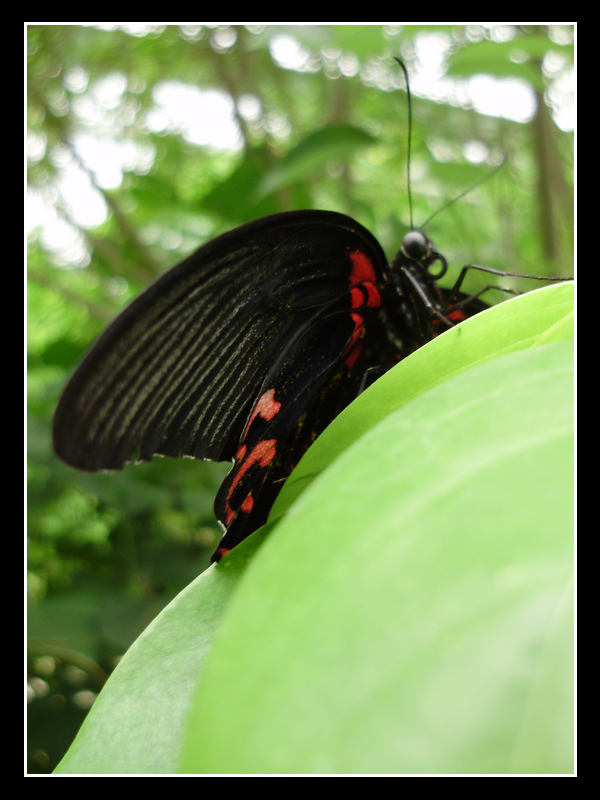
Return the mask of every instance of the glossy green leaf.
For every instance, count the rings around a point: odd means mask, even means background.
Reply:
[[[572,771],[572,572],[573,362],[570,342],[557,342],[507,354],[455,376],[392,413],[354,444],[303,494],[262,547],[239,586],[203,672],[184,747],[183,772],[205,774],[448,774],[568,773]]]
[[[401,608],[407,597],[397,594],[396,575],[413,590],[415,579],[423,588],[408,605],[414,609],[424,597],[423,625],[434,630],[442,624],[424,613],[442,603],[435,593],[450,547],[466,553],[482,528],[513,529],[505,555],[525,587],[511,603],[527,617],[517,602],[522,595],[538,609],[529,561],[521,565],[519,525],[499,514],[516,509],[527,521],[536,516],[535,494],[541,490],[553,498],[547,509],[555,527],[567,518],[570,483],[563,480],[562,493],[551,485],[571,463],[569,448],[558,458],[547,452],[539,469],[526,464],[540,455],[538,446],[565,446],[562,438],[543,433],[543,421],[560,432],[568,401],[553,415],[552,390],[569,393],[561,365],[551,361],[533,382],[527,381],[538,369],[506,360],[553,352],[560,362],[565,314],[554,314],[555,321],[530,339],[534,345],[541,335],[555,344],[508,355],[464,373],[398,407],[327,470],[280,523],[241,585],[246,564],[273,525],[260,529],[220,563],[203,574],[172,602],[129,650],[98,699],[75,742],[56,772],[60,774],[166,774],[177,771],[185,726],[199,680],[202,685],[188,744],[186,771],[354,771],[348,764],[357,744],[329,731],[334,749],[310,754],[307,743],[291,746],[300,761],[287,763],[290,745],[283,740],[283,752],[275,746],[273,763],[256,758],[255,749],[247,749],[249,761],[225,764],[213,760],[218,747],[204,751],[203,738],[219,742],[223,723],[241,727],[242,735],[256,724],[256,708],[244,694],[248,669],[260,697],[266,688],[256,664],[288,675],[281,715],[281,695],[265,699],[266,742],[283,715],[297,712],[295,704],[312,705],[294,694],[303,683],[297,670],[306,671],[307,683],[331,680],[331,675],[312,675],[316,653],[300,644],[312,635],[306,625],[337,632],[323,661],[328,668],[342,675],[349,695],[364,694],[366,678],[378,669],[371,663],[354,665],[355,650],[364,647],[374,625],[384,635],[372,653],[395,664],[403,647],[391,636],[385,610]],[[515,771],[528,771],[532,763],[547,764],[552,747],[563,757],[569,746],[568,731],[561,740],[552,726],[554,709],[547,703],[549,690],[568,714],[570,698],[564,675],[571,662],[564,652],[570,616],[557,613],[545,641],[546,662],[538,664],[540,680],[531,687],[531,700],[523,714],[521,744],[513,742]],[[484,643],[515,621],[501,604],[502,596],[484,600],[493,610],[472,628],[463,620],[456,623],[458,631],[467,626],[467,641],[457,643],[459,654],[473,642],[475,664],[484,657],[476,647],[481,630]],[[459,620],[463,590],[468,605],[483,585],[472,577],[466,568],[445,576],[438,593],[446,587]],[[336,706],[326,713],[341,720],[356,713],[348,697],[331,694]],[[414,519],[416,533],[397,541],[392,519]],[[324,723],[307,715],[295,735],[302,737]],[[392,770],[378,759],[371,764],[357,762],[357,771]],[[547,593],[558,568],[553,566],[538,576]],[[415,558],[424,567],[430,558],[435,572],[412,576]],[[489,569],[487,549],[470,569],[477,574]],[[288,648],[291,631],[302,621],[297,648]],[[516,453],[526,477],[505,465]],[[211,648],[224,619],[224,645]],[[424,512],[431,508],[443,517],[434,524]],[[251,618],[236,622],[240,602]],[[365,719],[365,735],[373,736],[373,720]],[[317,586],[333,590],[333,597],[321,597]],[[453,675],[432,676],[445,687]],[[439,768],[452,772],[446,752]],[[513,649],[518,647],[533,625],[530,621]],[[524,409],[538,419],[518,421]],[[475,761],[461,763],[465,770],[478,770]],[[306,611],[325,617],[318,626]],[[508,350],[516,344],[514,334],[503,345]],[[493,367],[491,382],[479,373]],[[461,540],[465,519],[469,522],[467,539]],[[467,509],[454,506],[455,499],[470,504]],[[411,637],[415,635],[416,618],[409,625]],[[454,383],[469,379],[460,392]],[[444,335],[432,344],[443,348]],[[526,395],[531,383],[538,395]],[[551,481],[544,481],[544,470],[551,472]],[[372,686],[376,697],[385,687]],[[395,503],[408,505],[412,516]],[[498,558],[498,544],[489,557]],[[383,552],[386,573],[380,573]],[[493,524],[485,517],[492,508]],[[255,627],[264,628],[262,641]],[[341,653],[343,665],[332,657]],[[452,539],[438,538],[441,530]],[[537,735],[543,726],[547,739]]]

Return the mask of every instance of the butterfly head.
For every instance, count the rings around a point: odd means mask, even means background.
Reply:
[[[448,268],[447,262],[444,256],[437,252],[433,243],[421,230],[410,230],[403,238],[401,249],[399,254],[410,260],[411,262],[415,262],[428,271],[431,266],[436,262],[440,262],[441,267],[437,274],[430,276],[437,280],[444,275]]]

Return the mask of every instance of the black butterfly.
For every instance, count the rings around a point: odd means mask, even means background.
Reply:
[[[447,327],[488,307],[475,296],[469,298],[458,291],[467,266],[453,290],[441,290],[435,281],[446,269],[446,261],[421,231],[408,232],[399,253],[389,266],[378,241],[362,226],[347,216],[329,211],[300,211],[273,215],[242,226],[211,241],[160,278],[120,314],[96,342],[71,379],[56,409],[53,431],[55,452],[69,465],[89,471],[121,469],[139,448],[139,460],[151,460],[154,454],[235,462],[215,498],[215,515],[227,529],[212,559],[216,561],[266,521],[280,488],[311,443],[359,393],[371,372],[382,373]],[[438,261],[442,267],[434,277],[429,270]]]

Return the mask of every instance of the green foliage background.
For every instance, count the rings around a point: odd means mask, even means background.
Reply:
[[[77,26],[29,26],[28,31],[28,130],[33,144],[28,175],[31,188],[70,229],[79,247],[65,253],[39,227],[29,234],[28,438],[30,653],[30,772],[50,772],[62,757],[94,697],[118,659],[156,614],[205,567],[218,536],[211,503],[228,466],[162,459],[111,475],[81,475],[61,464],[52,454],[50,437],[52,412],[69,373],[108,321],[158,275],[215,235],[261,215],[297,208],[325,208],[349,214],[373,231],[391,257],[409,223],[406,187],[407,112],[401,77],[390,56],[399,55],[415,70],[423,36],[445,36],[448,75],[465,79],[478,73],[524,79],[532,85],[539,101],[535,118],[525,125],[421,97],[413,99],[413,206],[417,224],[488,172],[501,150],[506,154],[506,166],[492,179],[434,219],[426,230],[451,263],[448,286],[463,264],[472,262],[537,274],[572,275],[573,137],[553,124],[552,91],[574,58],[570,27],[489,30],[482,28],[418,26],[202,27],[150,27],[136,31]],[[145,124],[155,88],[166,80],[224,92],[235,101],[233,113],[240,130],[240,148],[232,150],[193,145],[176,129],[153,134]],[[116,189],[102,189],[78,149],[81,133],[135,145],[138,155]],[[91,229],[78,225],[60,187],[66,168],[78,161],[109,209],[105,222]],[[274,57],[273,41],[280,35],[294,36],[307,52],[303,69],[285,69]],[[124,88],[116,104],[102,107],[100,87],[109,76],[121,78]],[[474,141],[489,147],[490,165],[469,163],[463,152]],[[240,113],[249,94],[260,102],[257,116]],[[86,102],[92,102],[98,114],[94,126],[84,112]]]

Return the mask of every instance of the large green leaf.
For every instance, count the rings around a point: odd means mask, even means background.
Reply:
[[[545,772],[553,748],[562,764],[570,744],[556,740],[556,707],[548,703],[548,692],[569,711],[570,696],[565,686],[569,615],[558,613],[552,627],[545,612],[563,575],[564,543],[559,534],[568,533],[570,482],[561,471],[570,468],[571,453],[562,436],[570,398],[568,381],[563,381],[569,301],[554,290],[540,293],[546,304],[513,316],[520,335],[505,329],[498,343],[491,323],[478,335],[504,356],[460,375],[460,371],[487,358],[470,335],[459,337],[461,327],[449,332],[455,347],[446,350],[447,333],[429,346],[430,358],[441,348],[446,374],[455,376],[439,387],[437,369],[417,371],[420,383],[398,397],[382,379],[360,398],[363,432],[338,417],[338,436],[350,438],[337,452],[349,448],[310,488],[277,527],[246,577],[245,567],[272,524],[257,532],[175,598],[128,652],[106,686],[57,772],[61,774],[165,774],[176,771],[198,682],[201,686],[187,739],[185,770],[191,772],[454,770],[441,734],[430,759],[397,764],[385,748],[364,748],[364,758],[351,765],[357,748],[391,734],[393,741],[411,734],[380,722],[381,698],[390,688],[373,680],[384,664],[387,676],[403,675],[406,642],[440,695],[458,693],[451,672],[435,672],[438,660],[452,663],[453,653],[488,669],[486,647],[506,647],[512,670],[487,676],[488,694],[477,721],[494,741],[501,733],[514,747],[513,769],[530,772],[533,761]],[[539,680],[528,684],[529,672],[521,678],[531,691],[518,742],[514,737],[514,714],[499,734],[492,701],[505,702],[503,678],[512,686],[525,649],[534,653],[539,637],[535,622],[549,625],[537,665]],[[455,767],[465,771],[495,770],[507,753],[473,751],[471,762],[458,752]],[[323,706],[327,726],[302,687],[321,696],[331,681],[331,707]],[[417,675],[410,664],[398,690],[415,698]],[[235,760],[221,759],[232,730],[241,730]],[[550,531],[547,559],[539,554],[540,526]],[[525,619],[516,641],[502,639],[515,620]],[[357,712],[356,703],[367,692],[374,717]],[[490,573],[508,581],[488,597]],[[344,720],[351,717],[354,740],[343,736]],[[549,345],[511,354],[512,349],[539,344],[544,337]],[[466,612],[477,601],[483,609],[471,619]],[[316,444],[327,453],[330,443],[321,437]],[[270,739],[281,724],[287,736]],[[539,510],[539,492],[551,500]],[[417,353],[400,365],[406,372]],[[542,361],[520,362],[539,353]],[[474,319],[493,318],[494,309]],[[326,454],[319,469],[334,459]],[[452,614],[444,617],[446,599]]]
[[[504,355],[451,378],[388,416],[344,453],[300,498],[264,544],[233,597],[218,638],[204,668],[184,748],[183,769],[186,773],[353,773],[567,773],[572,771],[572,423],[572,344],[557,343]]]

